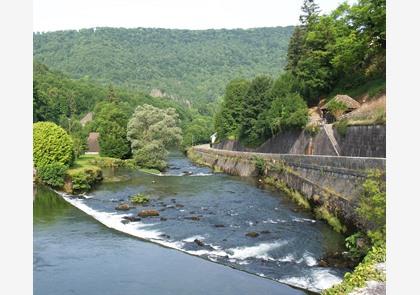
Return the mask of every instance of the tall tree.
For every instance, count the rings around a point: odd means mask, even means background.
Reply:
[[[260,144],[265,138],[267,134],[264,112],[271,104],[272,98],[270,93],[273,82],[272,78],[268,76],[258,76],[252,80],[250,84],[247,92],[244,98],[244,105],[241,122],[240,140],[247,145],[254,146]]]
[[[179,127],[179,120],[175,109],[169,108],[164,110],[145,104],[136,108],[134,113],[128,122],[127,131],[127,137],[130,142],[134,158],[139,165],[145,167],[163,170],[167,165],[165,160],[168,148],[178,146],[182,140],[182,131]]]

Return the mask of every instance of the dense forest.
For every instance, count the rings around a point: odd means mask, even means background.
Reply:
[[[167,95],[183,101],[211,101],[221,95],[226,82],[236,77],[250,78],[257,74],[265,74],[274,75],[279,73],[285,64],[288,43],[294,27],[277,27],[273,28],[239,29],[231,30],[184,30],[141,28],[134,29],[116,28],[102,28],[82,29],[78,31],[60,31],[34,34],[34,58],[54,69],[60,70],[75,78],[89,77],[106,85],[110,83],[145,90],[148,94],[153,89],[159,89]]]
[[[320,15],[318,5],[312,0],[304,0],[300,20],[300,25],[295,27],[288,47],[286,69],[276,80],[269,76],[258,76],[250,81],[242,79],[234,79],[227,86],[222,100],[215,115],[215,126],[219,140],[228,139],[237,139],[247,146],[257,146],[277,132],[292,129],[304,128],[308,120],[307,106],[315,106],[324,98],[328,99],[337,93],[355,93],[360,90],[375,92],[385,90],[385,75],[386,61],[385,0],[360,0],[353,5],[344,3],[327,15]]]

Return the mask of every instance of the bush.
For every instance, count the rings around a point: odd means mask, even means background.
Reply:
[[[265,167],[266,169],[266,164],[264,159],[260,157],[254,157],[255,166],[257,170],[259,176],[260,176],[264,175]]]
[[[67,173],[72,183],[72,188],[73,192],[83,192],[88,191],[92,188],[94,184],[102,180],[103,179],[102,174],[102,170],[98,167],[90,167],[86,168],[69,170]]]
[[[336,119],[340,116],[347,110],[347,106],[342,102],[335,100],[333,100],[326,104],[327,111],[328,110]]]
[[[35,167],[39,168],[48,165],[58,163],[68,166],[70,166],[74,160],[73,149],[73,142],[70,136],[66,132],[65,130],[54,123],[50,122],[38,122],[33,125],[33,158]]]
[[[345,118],[344,120],[340,120],[340,121],[334,124],[334,127],[336,127],[337,131],[340,135],[344,137],[347,134],[348,122]]]
[[[51,163],[53,164],[48,164],[44,166],[42,166],[37,169],[37,173],[42,181],[43,182],[54,187],[62,187],[64,184],[64,180],[66,171],[68,167],[66,165],[59,163]]]

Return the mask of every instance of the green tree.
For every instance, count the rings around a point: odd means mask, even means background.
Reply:
[[[140,166],[162,170],[167,166],[165,160],[167,153],[167,149],[171,147],[175,147],[181,143],[182,139],[182,131],[179,127],[179,119],[175,109],[171,108],[165,109],[161,109],[145,104],[136,108],[128,123],[127,130],[127,138],[130,142],[134,158]]]
[[[265,115],[265,110],[267,110],[271,104],[272,99],[271,94],[271,90],[273,82],[272,78],[268,76],[258,76],[251,81],[251,82],[244,98],[244,105],[241,119],[240,140],[246,145],[255,146],[261,143],[270,135],[270,131],[267,127]]]
[[[242,121],[242,116],[244,105],[244,98],[248,90],[250,83],[249,81],[242,79],[237,79],[229,82],[226,87],[222,102],[215,116],[215,129],[218,134],[218,138],[223,139],[227,138],[232,137],[236,139],[238,138],[241,125]]]
[[[196,115],[191,122],[187,123],[184,129],[183,134],[183,146],[189,146],[209,142],[213,130],[212,125],[212,117],[206,116]]]
[[[94,112],[94,118],[91,130],[99,132],[99,143],[101,156],[105,156],[123,159],[130,157],[130,144],[126,137],[127,132],[128,114],[128,110],[124,108],[124,106],[116,103],[104,102],[96,105]]]
[[[305,102],[299,94],[295,93],[288,93],[283,96],[275,98],[272,103],[267,115],[267,119],[270,125],[271,130],[273,135],[278,132],[280,132],[291,129],[301,129],[307,125],[308,119],[308,110]]]
[[[33,124],[33,159],[35,167],[42,167],[51,164],[59,163],[67,166],[71,165],[74,159],[73,152],[73,143],[71,137],[67,134],[65,130],[54,123],[50,122],[38,122]]]

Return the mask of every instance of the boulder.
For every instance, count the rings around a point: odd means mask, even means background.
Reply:
[[[194,242],[195,243],[199,246],[202,247],[205,245],[203,242],[197,239],[195,239]]]
[[[156,210],[143,210],[138,213],[138,216],[143,217],[148,217],[159,216],[159,212]]]
[[[163,221],[167,221],[167,218],[163,217],[160,217],[160,220]]]
[[[272,233],[268,230],[264,230],[259,233],[263,234],[267,234]]]
[[[176,207],[178,208],[182,208],[185,206],[181,204],[176,204]]]
[[[136,216],[124,216],[123,219],[131,222],[141,221],[141,218]]]
[[[246,236],[254,238],[258,237],[260,235],[256,232],[249,232],[245,234],[247,235]]]
[[[223,224],[215,224],[214,226],[218,228],[225,227],[225,225]]]
[[[130,209],[130,208],[129,204],[125,203],[121,204],[119,204],[116,208],[115,206],[115,210],[117,210],[126,211]]]

